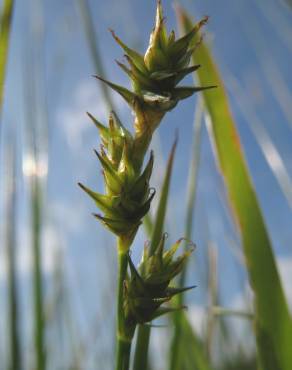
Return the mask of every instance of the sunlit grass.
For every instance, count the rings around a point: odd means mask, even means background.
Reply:
[[[76,280],[81,278],[73,263],[68,269],[68,263],[72,263],[72,255],[77,251],[67,241],[73,239],[67,235],[63,223],[54,226],[61,229],[66,237],[59,242],[67,250],[61,255],[56,255],[54,265],[55,276],[45,276],[42,258],[39,254],[43,249],[42,230],[44,226],[43,214],[52,216],[51,199],[46,197],[44,184],[54,169],[59,167],[57,162],[47,164],[38,151],[39,148],[46,153],[47,146],[40,138],[38,128],[35,132],[36,126],[46,124],[47,118],[40,104],[34,111],[35,103],[28,98],[25,102],[26,110],[32,112],[39,110],[43,111],[35,117],[44,118],[36,122],[26,117],[29,122],[24,131],[26,136],[35,135],[33,140],[40,141],[37,149],[32,146],[22,138],[21,128],[13,133],[17,139],[16,158],[23,158],[11,166],[6,154],[1,157],[1,164],[9,167],[18,166],[16,182],[17,186],[6,192],[3,185],[5,201],[10,204],[5,213],[5,224],[10,223],[5,230],[7,234],[7,253],[10,267],[7,279],[8,294],[4,299],[6,310],[5,317],[11,318],[3,337],[1,328],[0,354],[4,354],[3,366],[8,369],[21,368],[20,361],[23,369],[30,369],[34,361],[38,357],[38,370],[46,367],[53,370],[60,364],[66,369],[88,369],[92,367],[99,369],[111,369],[114,363],[113,322],[112,310],[114,286],[114,274],[109,273],[104,276],[98,276],[101,255],[97,251],[96,271],[82,271],[83,278],[78,285],[69,283],[69,275],[73,273]],[[251,203],[247,195],[241,205],[234,206],[229,215],[232,223],[233,217],[241,222],[240,217],[250,218],[253,224],[252,231],[244,229],[246,234],[243,241],[244,255],[238,269],[247,269],[252,279],[258,302],[263,302],[255,306],[255,310],[250,307],[239,309],[221,305],[222,284],[224,284],[224,270],[219,262],[222,257],[222,244],[217,245],[211,230],[209,235],[204,236],[204,241],[198,244],[197,250],[201,251],[209,245],[216,244],[216,249],[210,248],[210,257],[195,270],[193,262],[190,263],[188,273],[183,275],[180,284],[191,281],[199,286],[188,301],[182,295],[177,304],[185,304],[190,306],[190,310],[183,311],[181,315],[172,315],[165,330],[162,329],[161,340],[168,349],[163,355],[163,364],[159,368],[156,360],[160,346],[148,354],[146,349],[140,352],[139,340],[153,340],[152,331],[160,332],[160,328],[151,329],[147,326],[140,326],[136,355],[138,359],[134,361],[134,350],[132,356],[134,368],[141,370],[141,364],[145,365],[147,357],[150,361],[148,369],[159,370],[170,369],[187,370],[215,370],[255,369],[257,360],[254,340],[253,323],[255,319],[263,326],[256,329],[261,334],[264,327],[264,335],[258,339],[257,345],[260,350],[264,370],[290,369],[291,360],[289,351],[291,319],[275,267],[276,254],[272,254],[269,239],[264,237],[260,240],[259,234],[265,235],[265,230],[254,197]],[[200,208],[202,204],[198,198],[197,182],[202,178],[199,169],[211,164],[199,161],[200,155],[207,149],[200,146],[201,135],[206,135],[203,124],[205,120],[210,130],[218,162],[221,166],[224,181],[217,184],[219,196],[225,199],[221,192],[223,182],[231,192],[229,173],[238,183],[237,191],[243,198],[244,190],[248,189],[253,198],[253,188],[250,184],[250,177],[243,176],[244,180],[238,180],[240,164],[228,169],[237,157],[233,151],[226,154],[229,138],[215,129],[217,118],[212,117],[212,107],[220,107],[222,98],[217,91],[212,99],[211,93],[205,95],[204,108],[201,100],[196,104],[197,119],[195,119],[194,133],[189,132],[189,136],[193,135],[194,146],[190,159],[185,155],[184,159],[189,172],[189,190],[185,187],[184,192],[188,208],[179,214],[187,214],[187,221],[183,218],[178,219],[171,204],[173,198],[177,198],[176,188],[172,187],[169,196],[169,204],[166,217],[171,221],[168,226],[171,239],[176,237],[172,233],[178,224],[183,224],[184,236],[197,242],[199,232],[193,228],[197,216],[208,219],[209,224],[216,224],[217,220],[211,213]],[[290,167],[286,153],[278,144],[256,111],[252,111],[253,95],[246,96],[246,88],[226,70],[221,77],[232,93],[245,120],[247,120],[256,143],[260,147],[272,173],[286,198],[285,202],[291,206]],[[18,223],[22,223],[23,211],[20,206],[24,200],[32,211],[31,233],[33,242],[34,260],[33,264],[34,276],[31,281],[34,288],[35,309],[28,313],[23,307],[22,297],[24,293],[19,291],[21,275],[19,271],[19,250],[22,246]],[[107,50],[99,44],[103,37],[103,26],[96,21],[91,8],[92,2],[78,0],[76,8],[78,19],[82,20],[79,32],[84,26],[85,34],[84,45],[87,45],[96,72],[104,77],[104,70],[111,70],[108,63]],[[72,233],[77,240],[78,233],[97,233],[96,251],[107,247],[110,251],[108,258],[103,254],[103,265],[112,271],[115,262],[111,242],[103,241],[103,237],[91,222],[89,214],[86,222],[87,226],[82,225]],[[265,72],[270,85],[277,84],[272,93],[284,116],[288,118],[289,107],[287,100],[288,83],[282,84],[284,76],[276,72],[267,77],[268,68]],[[203,331],[198,330],[192,323],[192,306],[203,287],[206,291],[207,302],[202,303],[202,309],[206,315],[202,320]],[[285,43],[287,39],[287,19],[283,19],[281,25],[275,24],[270,5],[265,10],[265,16],[274,27]],[[208,76],[198,75],[202,82],[208,77],[207,83],[217,83],[206,58],[211,58],[208,53],[200,63]],[[9,24],[5,23],[0,40],[4,46],[3,59],[0,64],[5,67],[7,59]],[[58,138],[63,127],[57,127],[50,122],[55,131],[49,135],[55,151],[58,145],[64,145]],[[30,82],[44,77],[39,75],[40,70],[31,68],[30,76],[26,76],[25,91],[31,90]],[[88,259],[88,246],[80,243],[81,256],[75,257],[83,268],[83,260]],[[243,324],[245,328],[241,338],[246,338],[250,345],[247,349],[239,343],[237,328]],[[150,234],[156,224],[155,217],[145,219],[146,234]],[[53,189],[60,199],[69,197],[63,186]],[[88,281],[96,280],[96,291],[90,291],[84,280],[84,275],[88,276]],[[112,106],[106,85],[102,85],[105,105]],[[279,333],[275,341],[275,335],[282,323],[287,332],[287,339]],[[22,327],[28,316],[32,316],[32,322],[28,321],[31,332],[27,333]],[[179,346],[171,345],[173,328],[178,329],[179,333],[175,338]],[[260,47],[261,41],[257,39],[251,47],[257,51]],[[64,186],[68,189],[76,186],[77,178],[73,185],[69,180]],[[247,283],[242,276],[234,276],[234,280],[242,279],[241,283],[245,287]],[[24,177],[28,192],[23,195],[22,182]],[[259,244],[264,252],[262,256],[255,256],[254,252],[259,250]],[[90,308],[93,304],[98,309],[94,317]],[[170,139],[164,137],[165,131],[161,130],[164,145]],[[209,284],[205,284],[204,277],[209,271]],[[53,285],[55,290],[52,298],[48,293]],[[181,203],[182,209],[185,199],[176,200],[174,204]],[[217,70],[217,61],[213,58],[211,63]],[[187,122],[179,122],[183,130],[187,126]],[[78,208],[73,206],[71,211],[83,213]],[[1,87],[4,87],[5,75],[3,71]],[[202,52],[210,50],[203,43]],[[61,185],[55,177],[51,183]],[[77,205],[76,199],[70,198],[71,203]],[[60,80],[66,77],[66,73],[61,73]],[[229,114],[224,118],[224,122],[230,120]],[[178,148],[185,143],[179,139]],[[230,241],[233,236],[226,235],[226,240]],[[75,162],[71,167],[78,167],[80,163]],[[215,12],[211,18],[211,22],[217,17]],[[4,132],[5,145],[9,145]],[[204,276],[200,277],[198,271],[202,270]],[[8,112],[8,117],[14,117],[12,112]],[[185,148],[185,153],[189,153],[191,148]],[[229,201],[236,198],[234,192]],[[144,236],[140,234],[138,240],[143,240]],[[46,30],[50,35],[51,30],[49,26]],[[267,345],[275,350],[266,350]],[[114,22],[110,21],[110,26],[115,27]],[[141,28],[141,32],[145,37],[145,30]],[[234,229],[234,235],[238,235],[238,230]],[[11,11],[5,18],[10,19]],[[212,43],[216,44],[216,34]],[[87,125],[85,115],[83,124]],[[172,177],[176,183],[175,172]],[[158,187],[157,198],[161,191]],[[29,293],[24,300],[30,299]],[[202,118],[206,113],[206,108],[210,112]],[[159,235],[163,230],[159,226]],[[46,358],[42,357],[45,349]],[[262,57],[258,52],[257,59]],[[84,141],[84,149],[88,145]],[[198,259],[195,251],[194,259]],[[67,89],[65,94],[71,94]],[[57,91],[51,94],[59,95]],[[252,247],[246,247],[249,242]],[[176,353],[176,347],[181,349]],[[54,74],[58,76],[58,69]],[[88,79],[92,78],[88,72]],[[263,277],[259,283],[259,276]],[[36,44],[36,49],[41,46]],[[243,182],[248,179],[247,184]],[[271,326],[266,324],[272,322]],[[53,111],[53,107],[48,108]]]

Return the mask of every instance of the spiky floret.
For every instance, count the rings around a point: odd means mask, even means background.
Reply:
[[[125,294],[124,308],[128,323],[134,325],[138,323],[142,324],[150,321],[164,314],[182,308],[161,307],[162,304],[169,301],[175,295],[181,293],[194,287],[180,288],[169,287],[171,280],[181,272],[185,264],[193,249],[193,248],[186,251],[180,256],[175,259],[173,258],[183,239],[179,239],[169,250],[164,251],[164,247],[166,238],[166,234],[164,234],[156,251],[153,255],[149,255],[149,248],[145,246],[143,257],[138,272],[129,256],[129,263],[131,274],[125,283]]]
[[[207,21],[207,17],[203,18],[188,34],[176,40],[174,30],[168,36],[162,12],[161,1],[158,0],[155,26],[151,34],[148,48],[144,56],[127,46],[112,32],[114,38],[125,52],[128,66],[118,62],[119,66],[128,74],[133,86],[133,92],[127,89],[97,76],[96,77],[108,85],[122,96],[131,107],[134,113],[135,119],[134,123],[135,131],[134,136],[125,128],[114,113],[110,115],[108,128],[96,120],[93,116],[89,115],[99,130],[102,142],[101,151],[96,153],[103,169],[106,193],[105,195],[94,192],[81,184],[80,185],[94,200],[104,215],[95,215],[106,227],[120,237],[124,236],[130,244],[141,222],[142,217],[148,212],[154,193],[149,187],[149,180],[151,175],[153,163],[153,154],[150,155],[150,159],[143,172],[141,170],[146,152],[154,131],[159,124],[165,113],[174,108],[179,101],[186,98],[199,91],[213,87],[176,86],[183,78],[197,69],[199,65],[189,67],[190,59],[197,46],[192,46],[197,33]]]
[[[151,139],[152,134],[165,114],[176,106],[179,101],[188,97],[197,92],[214,87],[214,86],[201,87],[193,86],[177,86],[182,79],[199,68],[199,65],[189,66],[192,55],[200,42],[194,46],[193,42],[202,26],[206,24],[208,17],[204,17],[201,21],[196,24],[189,33],[178,39],[175,38],[175,32],[173,31],[168,35],[165,25],[165,21],[162,11],[161,1],[158,0],[155,26],[151,34],[148,48],[144,56],[129,47],[111,30],[113,37],[126,53],[125,55],[128,65],[118,62],[117,63],[129,77],[132,83],[133,91],[127,89],[96,76],[98,78],[107,84],[124,98],[134,111],[135,115],[135,131],[136,151],[140,151],[140,157],[143,158]]]
[[[102,143],[100,152],[94,151],[103,169],[106,195],[102,194],[93,191],[79,183],[80,187],[89,194],[103,213],[103,215],[95,214],[95,217],[99,220],[109,229],[118,236],[126,238],[130,242],[135,235],[143,217],[148,211],[155,192],[149,188],[149,182],[153,166],[153,153],[151,152],[149,160],[142,173],[134,166],[132,158],[134,141],[132,136],[122,124],[113,111],[109,119],[109,127],[103,125],[90,114],[89,116],[97,127],[99,131]]]

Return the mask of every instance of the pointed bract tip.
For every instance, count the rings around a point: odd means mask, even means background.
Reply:
[[[93,216],[99,220],[104,222],[104,218],[101,214],[93,213],[92,212],[92,216]]]
[[[211,16],[206,15],[202,18],[201,23],[205,24],[209,21],[210,17]]]
[[[176,147],[178,143],[179,137],[179,131],[177,127],[175,130],[175,137],[173,146],[175,146]]]
[[[104,82],[106,81],[101,77],[97,75],[92,75],[92,77],[93,77]]]
[[[109,28],[108,29],[109,31],[113,37],[114,38],[116,39],[117,37],[113,29]]]
[[[157,0],[157,9],[156,13],[157,21],[160,21],[160,23],[163,19],[163,13],[162,4],[161,0]]]
[[[218,85],[212,85],[208,86],[202,88],[204,89],[209,89],[218,88]]]
[[[81,183],[79,182],[77,183],[80,188],[85,191],[86,191],[86,187]]]
[[[191,248],[192,251],[196,249],[197,247],[195,243],[191,240],[187,238],[183,237],[181,238],[176,242],[182,243],[180,242],[184,241],[189,244],[185,245],[188,247],[192,247]]]

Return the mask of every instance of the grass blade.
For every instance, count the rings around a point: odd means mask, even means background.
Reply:
[[[154,253],[162,236],[167,206],[169,189],[174,159],[177,142],[177,138],[176,138],[171,150],[168,161],[164,178],[160,196],[159,203],[155,218],[151,235],[151,242],[149,251],[150,255]],[[147,370],[148,352],[150,334],[150,326],[143,326],[139,325],[138,330],[138,337],[135,351],[134,364],[134,370]]]
[[[150,237],[152,233],[153,227],[153,222],[150,215],[149,216],[149,212],[148,215],[147,213],[143,220],[143,225],[147,236],[148,235]]]
[[[43,293],[42,271],[41,264],[41,227],[42,219],[41,211],[42,207],[41,202],[41,191],[40,180],[35,175],[31,180],[31,196],[32,212],[33,248],[33,274],[34,296],[35,334],[34,340],[35,344],[37,369],[41,370],[45,369],[45,359],[44,326],[44,316]]]
[[[182,334],[180,338],[182,351],[178,352],[180,353],[179,363],[180,365],[179,369],[182,370],[194,370],[192,369],[201,370],[211,370],[209,363],[204,353],[204,346],[195,334],[190,324],[185,312],[182,312],[180,321],[181,329]]]
[[[196,196],[197,188],[197,177],[199,166],[202,128],[203,108],[203,101],[199,97],[195,113],[194,126],[193,141],[190,165],[189,168],[187,202],[186,216],[185,235],[186,239],[191,240],[192,238],[193,220]],[[178,311],[173,315],[174,331],[170,348],[169,361],[169,366],[170,370],[178,370],[182,368],[185,357],[188,356],[185,344],[185,341],[188,340],[189,346],[196,349],[199,353],[199,357],[205,358],[203,345],[201,349],[196,347],[199,340],[188,321],[188,319],[184,312]],[[186,272],[186,267],[182,272],[179,278],[178,286],[182,288],[185,284]],[[177,305],[181,307],[184,303],[184,294],[177,295]],[[201,368],[200,365],[201,361],[200,360],[197,366],[198,370],[202,370],[206,369],[207,360],[205,359]],[[190,366],[185,368],[192,369],[191,363],[190,361]],[[187,333],[183,332],[187,329]]]
[[[88,0],[77,0],[79,6],[80,12],[82,19],[85,33],[86,37],[94,64],[96,69],[96,73],[106,79],[106,76],[103,65],[101,56],[98,48],[97,39],[97,35],[95,31],[94,24],[91,16],[91,12],[89,7]],[[114,108],[113,102],[110,94],[108,86],[105,84],[100,84],[104,100],[110,110]]]
[[[201,142],[202,127],[203,111],[203,101],[199,97],[195,113],[194,124],[193,140],[191,157],[189,169],[188,180],[188,185],[187,200],[186,204],[187,208],[186,213],[185,236],[186,239],[191,240],[192,238],[192,234],[194,214],[195,203],[197,190],[197,180],[200,160]],[[181,287],[185,285],[186,267],[182,272],[180,276],[179,285]],[[179,305],[183,305],[183,299],[184,295],[183,294],[178,297],[179,299]]]
[[[233,316],[250,320],[252,320],[254,317],[253,313],[246,311],[231,309],[219,306],[212,306],[210,309],[210,310],[214,316],[220,316],[218,317],[227,316]]]
[[[0,111],[1,113],[3,102],[3,94],[4,90],[5,74],[7,61],[9,42],[10,31],[11,27],[14,2],[13,0],[4,0],[3,5],[0,23]]]
[[[10,353],[8,369],[12,370],[18,370],[22,369],[21,362],[20,335],[19,330],[19,304],[17,288],[17,281],[16,244],[16,187],[16,163],[15,142],[14,142],[11,149],[8,154],[7,179],[7,226],[7,254],[8,276],[8,292],[9,306],[8,310],[9,314],[9,319]]]
[[[209,298],[208,296],[209,306],[211,307],[218,304],[218,300],[219,295],[218,290],[218,262],[217,247],[210,242],[208,245],[208,292]],[[206,332],[206,346],[207,350],[208,358],[212,359],[212,348],[214,333],[216,319],[211,309],[209,307],[208,314]]]
[[[162,236],[167,206],[169,190],[170,183],[175,153],[176,148],[177,144],[177,137],[171,149],[168,161],[165,174],[163,183],[160,196],[159,203],[154,222],[154,227],[152,233],[149,254],[152,255],[154,254],[160,241]]]
[[[43,195],[44,181],[46,178],[46,165],[41,155],[40,149],[45,147],[41,136],[35,114],[37,110],[36,85],[33,83],[24,83],[25,89],[24,94],[25,110],[25,123],[24,130],[25,132],[26,146],[23,157],[23,173],[28,184],[29,192],[30,221],[31,235],[32,263],[32,279],[33,301],[34,348],[35,362],[35,366],[37,370],[44,370],[46,366],[45,329],[44,298],[43,289],[42,266],[42,242],[41,238],[43,218]],[[24,60],[24,75],[30,82],[35,80],[31,77],[36,75],[35,69],[32,73],[32,62],[26,54]]]
[[[292,181],[286,166],[285,162],[264,125],[259,118],[256,113],[252,108],[252,105],[244,91],[235,77],[230,75],[229,82],[233,93],[237,99],[237,104],[242,114],[245,118],[266,160],[286,199],[291,209],[292,209]]]
[[[194,62],[205,66],[198,71],[198,78],[202,84],[210,83],[215,84],[219,87],[211,92],[203,92],[204,101],[210,116],[208,123],[221,171],[225,181],[231,206],[240,231],[250,282],[255,295],[255,325],[257,337],[257,343],[261,366],[266,370],[289,370],[292,366],[292,353],[290,349],[292,341],[292,322],[278,272],[270,241],[247,167],[234,121],[231,114],[226,93],[218,70],[206,45],[202,44],[195,54]],[[178,9],[178,17],[184,31],[188,31],[193,23],[184,10]]]

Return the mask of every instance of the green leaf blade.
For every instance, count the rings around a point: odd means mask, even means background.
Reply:
[[[177,137],[171,149],[168,161],[164,178],[158,207],[156,217],[154,221],[154,228],[152,233],[150,249],[150,255],[154,254],[155,251],[162,237],[165,218],[167,206],[169,190],[170,183],[175,153],[176,148],[177,144]]]
[[[198,78],[201,84],[215,83],[219,88],[202,92],[205,104],[210,117],[209,124],[220,168],[224,179],[233,213],[239,227],[251,285],[255,294],[256,325],[257,341],[261,364],[264,369],[271,370],[277,369],[288,370],[292,368],[292,353],[290,349],[292,341],[292,323],[283,289],[280,280],[272,247],[249,173],[247,168],[238,133],[230,110],[226,92],[218,70],[206,45],[202,43],[193,57],[193,62],[203,65],[197,72]],[[193,24],[187,14],[179,10],[179,20],[186,33]]]
[[[161,191],[158,208],[155,219],[151,224],[151,218],[148,217],[148,225],[151,230],[151,241],[149,253],[150,255],[154,254],[157,248],[162,237],[168,198],[169,189],[175,153],[176,148],[177,144],[177,137],[171,149],[171,151],[168,160],[165,174]],[[148,326],[139,325],[138,332],[138,337],[135,354],[133,370],[147,370],[148,350],[150,335],[150,327]]]
[[[9,39],[11,27],[12,19],[14,4],[14,0],[4,0],[3,3],[2,12],[0,22],[0,111],[1,113],[3,103],[4,87],[6,68],[8,53],[9,43]]]

